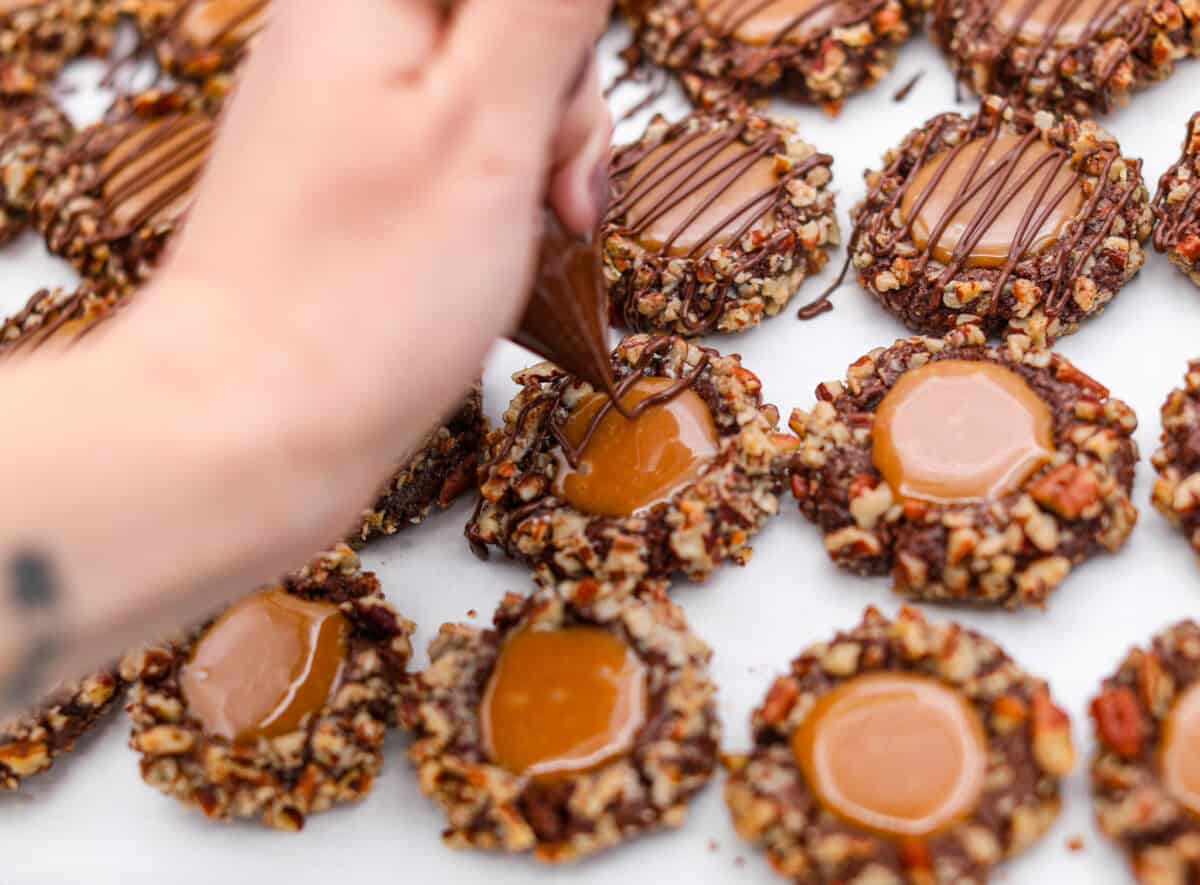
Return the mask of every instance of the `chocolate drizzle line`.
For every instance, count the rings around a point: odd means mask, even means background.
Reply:
[[[924,279],[924,272],[943,234],[958,212],[981,192],[986,196],[969,220],[949,260],[930,288],[928,298],[931,309],[940,302],[943,288],[963,270],[970,255],[996,219],[1021,192],[1031,177],[1042,175],[1036,194],[1025,210],[1006,261],[993,288],[992,310],[999,303],[1002,292],[1035,240],[1047,218],[1084,176],[1084,164],[1099,153],[1104,155],[1104,167],[1097,177],[1103,183],[1120,154],[1115,145],[1102,144],[1076,159],[1070,181],[1043,203],[1063,162],[1071,159],[1070,152],[1055,145],[1020,180],[1012,181],[1013,175],[1025,153],[1039,140],[1040,131],[1026,118],[1029,128],[1018,145],[1008,151],[992,169],[981,175],[980,170],[1001,133],[1003,108],[995,113],[980,113],[970,120],[968,130],[958,144],[948,149],[900,227],[885,237],[884,231],[919,170],[926,165],[945,131],[962,118],[955,114],[941,114],[908,140],[868,193],[861,206],[868,207],[878,200],[889,182],[902,174],[903,166],[911,164],[888,201],[881,209],[863,213],[863,220],[855,225],[840,275],[816,302],[801,309],[801,319],[823,302],[846,280],[856,247],[864,235],[886,252],[911,236],[913,224],[926,202],[943,182],[954,159],[974,140],[987,139],[987,149],[978,152],[971,166],[931,230],[912,274],[915,279]],[[1058,315],[1069,296],[1069,284],[1106,235],[1137,189],[1130,186],[1084,249],[1080,249],[1087,226],[1079,223],[1064,241],[1046,303],[1049,316]],[[1104,190],[1099,185],[1076,217],[1083,220],[1093,217]],[[914,138],[923,140],[916,156],[910,159],[908,148]],[[1135,168],[1140,175],[1140,159]]]
[[[758,162],[773,154],[786,154],[787,145],[781,133],[770,129],[747,142],[746,137],[753,134],[746,119],[729,125],[719,137],[692,150],[693,145],[712,133],[722,131],[716,126],[698,126],[693,129],[687,120],[670,127],[654,144],[636,144],[615,154],[611,166],[611,176],[617,196],[604,221],[619,235],[637,239],[652,223],[713,182],[719,183],[673,230],[659,249],[663,255]],[[744,216],[746,220],[729,239],[736,245],[756,225],[787,200],[787,185],[818,167],[832,165],[832,156],[817,153],[793,165],[773,186],[755,193],[703,231],[685,257],[696,261],[729,224]],[[692,320],[700,287],[694,276],[685,283],[682,317],[692,335],[712,328],[719,320],[734,284],[725,286],[707,313]],[[754,265],[793,236],[790,231],[780,230],[739,261],[729,275],[735,277],[750,270]],[[673,181],[672,187],[643,209],[642,218],[635,224],[620,224],[621,219],[666,181]],[[671,146],[640,181],[630,182],[633,171],[648,154],[666,145]],[[637,330],[641,321],[636,306],[640,293],[630,293],[623,308],[623,324]],[[741,152],[714,170],[708,168],[710,160],[741,141]]]
[[[925,75],[926,71],[922,69],[914,75],[893,94],[892,98],[893,102],[899,103],[905,101]]]
[[[1106,83],[1118,67],[1145,38],[1151,25],[1149,10],[1152,3],[1133,0],[1107,0],[1089,17],[1076,42],[1057,46],[1057,40],[1079,0],[1027,0],[1008,31],[1000,31],[995,24],[998,11],[1005,0],[987,0],[976,4],[966,4],[971,13],[962,18],[968,41],[978,40],[985,32],[994,31],[1000,34],[1002,41],[996,49],[996,56],[1012,58],[1011,51],[1020,40],[1021,32],[1039,6],[1045,3],[1053,3],[1053,14],[1040,39],[1033,47],[1032,57],[1021,74],[1021,78],[1013,94],[1023,96],[1043,59],[1052,49],[1065,55],[1087,49],[1107,27],[1116,22],[1126,10],[1132,13],[1122,51],[1113,55],[1101,71],[1096,72],[1093,79],[1100,84]],[[953,6],[962,0],[938,0],[938,10],[934,18],[949,18]],[[970,67],[957,58],[955,62],[957,81],[970,82]],[[1098,93],[1104,112],[1111,110],[1111,97],[1101,88]]]
[[[90,297],[99,297],[98,293],[85,285],[59,304],[51,306],[45,313],[54,316],[51,320],[25,334],[9,339],[0,340],[0,361],[23,351],[36,352],[64,326],[85,316],[89,308],[95,308],[95,312],[86,325],[67,345],[72,346],[106,320],[113,316],[121,303],[99,300],[93,305],[87,304]],[[4,323],[5,328],[15,326],[20,330],[32,316],[37,313],[44,302],[53,293],[48,289],[42,289],[35,293],[21,310]]]
[[[1189,148],[1200,121],[1200,111],[1189,119],[1181,151],[1182,160],[1172,166],[1161,176],[1156,194],[1152,205],[1158,221],[1153,233],[1153,245],[1158,252],[1165,252],[1177,244],[1185,228],[1196,221],[1196,213],[1200,206],[1200,183],[1193,177],[1187,198],[1177,211],[1171,208],[1169,202],[1170,193],[1169,182],[1190,159]]]

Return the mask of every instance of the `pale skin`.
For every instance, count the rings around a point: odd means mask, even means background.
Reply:
[[[356,0],[331,11],[327,0],[286,0],[249,60],[186,228],[154,281],[118,317],[66,350],[43,348],[0,372],[0,414],[8,416],[0,484],[0,715],[35,701],[38,689],[27,680],[34,637],[52,632],[57,652],[42,655],[47,681],[83,673],[137,642],[188,623],[304,561],[347,531],[404,452],[413,450],[472,382],[491,343],[516,324],[528,289],[541,208],[548,200],[574,230],[590,230],[601,214],[610,126],[589,51],[608,19],[608,0],[461,0],[448,15],[435,0]],[[14,587],[14,564],[31,558],[47,572],[54,597],[30,608]]]

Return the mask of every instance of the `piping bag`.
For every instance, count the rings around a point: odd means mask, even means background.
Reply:
[[[596,241],[570,233],[552,208],[544,207],[538,257],[532,290],[519,326],[509,338],[608,395],[620,414],[632,417],[620,403],[611,367],[608,340],[609,321],[607,291],[603,281],[599,250]]]

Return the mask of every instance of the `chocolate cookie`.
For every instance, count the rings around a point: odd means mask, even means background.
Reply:
[[[357,558],[344,544],[274,587],[258,592],[174,642],[131,653],[122,663],[122,676],[132,684],[128,710],[132,723],[131,747],[140,754],[141,775],[148,784],[215,819],[259,818],[268,826],[293,832],[302,828],[306,816],[365,796],[381,767],[386,728],[395,722],[397,693],[411,655],[412,623],[401,618],[383,597],[375,575],[361,571]]]
[[[162,69],[174,76],[203,82],[207,90],[225,94],[230,89],[232,72],[244,57],[254,39],[266,25],[271,0],[127,0],[128,7],[134,16],[146,45],[152,48]]]
[[[46,346],[51,340],[66,347],[115,311],[121,299],[121,293],[115,288],[86,281],[73,291],[60,288],[40,290],[32,296],[23,308],[0,324],[0,359],[19,353],[30,352]]]
[[[448,825],[443,838],[450,846],[533,854],[540,862],[569,862],[656,829],[682,826],[690,798],[710,780],[716,765],[721,732],[715,709],[715,686],[708,674],[709,648],[688,629],[682,610],[667,600],[664,583],[601,585],[591,579],[559,584],[545,571],[539,577],[540,588],[529,597],[507,594],[497,610],[492,631],[447,623],[430,646],[430,668],[415,677],[402,714],[416,735],[409,752],[422,788],[445,812]]]
[[[968,325],[941,339],[910,338],[867,354],[849,367],[845,381],[820,384],[814,409],[794,411],[789,424],[801,441],[793,462],[792,490],[802,512],[823,530],[827,552],[838,565],[862,575],[893,574],[896,592],[917,599],[1005,606],[1042,605],[1076,565],[1103,550],[1117,551],[1136,524],[1137,512],[1129,497],[1139,451],[1132,437],[1138,421],[1131,409],[1057,353],[1031,348],[1028,338],[1011,336],[1003,347],[988,347],[980,329]]]
[[[747,757],[734,757],[725,797],[740,835],[766,850],[773,867],[786,878],[811,885],[851,883],[983,883],[995,864],[1027,848],[1050,828],[1060,810],[1060,783],[1075,764],[1069,718],[1052,700],[1045,682],[1025,673],[994,641],[954,623],[927,623],[918,611],[903,607],[894,621],[869,608],[860,625],[802,653],[776,682],[752,717],[754,748]]]
[[[932,28],[933,39],[946,52],[959,80],[981,95],[998,94],[1026,107],[1087,116],[1126,104],[1132,91],[1170,76],[1177,61],[1194,53],[1200,46],[1195,36],[1200,10],[1194,3],[1169,0],[936,0]]]
[[[975,117],[941,114],[908,135],[899,148],[885,154],[883,171],[867,173],[868,195],[854,210],[848,260],[862,285],[889,311],[915,332],[940,335],[967,321],[980,325],[989,335],[1020,330],[1040,343],[1073,332],[1082,320],[1102,310],[1145,261],[1141,243],[1151,234],[1152,216],[1139,160],[1124,158],[1115,139],[1092,122],[1016,110],[995,97],[986,99]]]
[[[754,327],[783,308],[808,277],[823,267],[839,235],[830,181],[832,159],[798,138],[791,123],[740,110],[690,116],[676,125],[656,116],[639,142],[615,151],[610,165],[614,200],[602,226],[603,266],[614,321],[634,330],[672,332],[683,335],[738,331]]]
[[[1183,530],[1196,550],[1200,553],[1200,359],[1189,363],[1184,387],[1171,392],[1161,410],[1162,422],[1161,446],[1152,457],[1152,463],[1159,475],[1153,487],[1152,500],[1156,508],[1174,524]]]
[[[215,135],[215,112],[211,100],[188,90],[165,92],[155,90],[119,99],[103,121],[81,131],[69,145],[62,164],[36,203],[36,221],[51,251],[66,258],[87,278],[106,281],[122,287],[137,284],[148,278],[191,203],[194,188],[206,163]]]
[[[1090,768],[1097,822],[1101,830],[1127,853],[1137,882],[1147,885],[1182,885],[1200,880],[1200,860],[1194,847],[1200,836],[1200,753],[1200,625],[1190,619],[1171,626],[1153,638],[1150,648],[1133,648],[1113,675],[1106,679],[1091,708],[1098,746]]]
[[[364,542],[376,537],[396,534],[405,527],[422,522],[435,505],[444,509],[466,490],[475,486],[479,450],[487,423],[482,410],[482,387],[477,383],[454,414],[426,438],[420,450],[404,462],[389,482],[372,508],[366,512],[353,541]]]
[[[1156,250],[1167,255],[1196,285],[1200,285],[1200,188],[1197,177],[1200,173],[1200,112],[1189,120],[1180,158],[1160,179],[1153,205],[1156,224],[1153,241]]]
[[[48,770],[55,759],[72,751],[77,739],[111,709],[118,696],[119,681],[114,672],[102,671],[81,680],[61,687],[35,709],[6,722],[0,720],[0,793],[18,789],[23,779]]]
[[[794,440],[776,432],[778,409],[762,403],[761,382],[734,356],[725,356],[680,338],[637,335],[626,338],[614,352],[612,363],[623,408],[637,416],[629,420],[612,407],[612,401],[547,362],[518,373],[513,378],[523,388],[504,415],[504,425],[486,436],[479,474],[482,497],[466,532],[471,544],[482,556],[489,544],[533,565],[546,564],[562,577],[661,578],[680,571],[699,581],[728,558],[742,565],[751,557],[750,539],[778,509],[778,494],[784,479],[778,458]]]
[[[87,54],[103,56],[111,52],[123,0],[10,0],[0,7],[0,52],[4,56],[0,68],[0,93],[11,96],[30,94],[54,79],[69,61]]]
[[[73,127],[61,109],[48,92],[39,90],[30,94],[5,97],[0,90],[0,225],[0,245],[9,242],[27,227],[35,198],[46,184],[47,171],[61,161],[62,152],[73,134]]]
[[[932,0],[627,0],[623,6],[635,29],[637,46],[650,61],[677,73],[689,97],[698,105],[712,106],[730,99],[780,95],[797,101],[818,104],[835,113],[847,96],[875,83],[892,68],[897,49],[918,29]]]

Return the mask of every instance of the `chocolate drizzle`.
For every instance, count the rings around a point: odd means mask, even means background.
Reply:
[[[1016,101],[1027,94],[1030,83],[1046,56],[1053,51],[1065,55],[1085,50],[1129,13],[1119,52],[1114,51],[1102,68],[1089,74],[1089,79],[1103,85],[1148,34],[1152,23],[1149,13],[1153,3],[1130,0],[1101,0],[1081,26],[1075,39],[1064,40],[1072,15],[1081,4],[1080,0],[1023,0],[1008,29],[998,26],[999,14],[1008,0],[986,0],[967,4],[968,13],[960,21],[967,43],[979,41],[986,32],[1000,34],[1000,43],[992,49],[996,58],[1014,59],[1012,50],[1022,41],[1023,31],[1041,6],[1050,6],[1052,11],[1038,39],[1030,42],[1032,51],[1011,94]],[[952,9],[963,0],[938,0],[937,19],[944,20],[952,16]],[[961,82],[972,83],[971,66],[958,58],[955,62],[957,79]],[[1097,92],[1103,112],[1110,109],[1112,97],[1101,87]]]
[[[53,338],[60,337],[68,347],[77,342],[114,314],[119,305],[116,295],[104,295],[86,282],[64,300],[54,304],[55,292],[47,289],[40,290],[32,296],[23,308],[5,322],[0,330],[5,334],[0,340],[0,361],[20,353],[37,351]],[[75,324],[80,326],[71,337],[66,334],[67,328]],[[37,314],[42,317],[40,324],[31,326],[30,322]],[[15,330],[10,338],[8,330]]]
[[[1200,122],[1200,111],[1191,117],[1188,123],[1181,154],[1183,159],[1171,167],[1161,176],[1156,194],[1152,205],[1158,221],[1153,233],[1153,245],[1158,252],[1166,252],[1177,244],[1185,229],[1196,222],[1196,214],[1200,206],[1200,188],[1193,180],[1187,197],[1182,206],[1176,208],[1170,205],[1171,181],[1179,172],[1181,167],[1190,163],[1192,159],[1191,145]]]
[[[176,46],[176,51],[185,56],[192,53],[206,52],[220,46],[224,43],[235,42],[242,47],[265,27],[266,12],[271,0],[256,0],[242,4],[229,0],[188,0],[172,17],[167,26],[168,39]],[[205,42],[196,42],[189,33],[188,25],[189,15],[202,14],[200,7],[207,5],[218,6],[222,5],[235,7],[235,11],[221,22],[219,26],[210,34]],[[253,21],[257,17],[263,19],[247,34],[233,39],[240,28]]]
[[[788,199],[788,184],[820,166],[831,166],[833,157],[818,153],[791,165],[774,183],[736,204],[706,228],[696,230],[701,219],[715,206],[759,163],[774,154],[787,155],[787,146],[781,133],[770,129],[755,133],[745,118],[723,128],[684,121],[673,126],[652,144],[637,144],[615,153],[610,168],[616,196],[605,219],[613,234],[638,240],[652,224],[700,193],[703,197],[672,230],[658,250],[665,256],[686,233],[694,244],[682,256],[696,261],[721,240],[736,244]],[[691,335],[712,329],[722,316],[733,282],[723,288],[707,310],[700,314],[695,305],[702,293],[698,280],[693,276],[686,280],[681,316]],[[727,274],[732,279],[750,270],[793,237],[792,232],[778,225],[775,231],[740,260]],[[627,327],[639,330],[642,321],[636,306],[641,293],[634,293],[625,299],[622,320]],[[633,178],[635,171],[652,152],[664,148],[665,152],[638,180]],[[734,155],[713,168],[711,164],[729,148],[736,148]],[[631,211],[636,208],[641,217],[631,222]],[[726,230],[741,219],[741,224],[727,235]],[[669,184],[660,194],[654,192]]]
[[[1096,176],[1101,183],[1108,181],[1110,170],[1121,155],[1115,144],[1101,142],[1087,152],[1073,158],[1067,149],[1054,145],[1036,161],[1028,177],[1013,181],[1015,169],[1042,133],[1025,114],[1018,112],[1017,130],[1025,129],[1020,141],[990,169],[980,175],[980,169],[1002,130],[1003,109],[995,113],[981,112],[969,121],[968,132],[953,146],[948,148],[927,186],[920,192],[908,218],[888,234],[887,229],[919,170],[931,160],[947,131],[962,120],[957,114],[940,114],[912,137],[921,140],[914,159],[906,144],[870,189],[861,207],[872,207],[890,184],[895,189],[879,210],[862,211],[851,236],[846,259],[838,278],[815,303],[801,310],[800,319],[810,318],[805,312],[825,301],[846,280],[857,246],[865,235],[879,250],[888,251],[904,240],[911,240],[915,221],[922,207],[946,177],[951,163],[973,140],[986,139],[988,148],[978,153],[967,174],[962,177],[950,202],[935,222],[911,272],[912,279],[926,280],[926,269],[945,230],[962,208],[981,193],[985,196],[969,220],[949,259],[935,279],[928,281],[929,307],[937,307],[945,287],[964,270],[972,252],[999,216],[1020,195],[1030,179],[1040,176],[1037,192],[1026,207],[1008,255],[993,286],[992,311],[1019,264],[1031,256],[1027,254],[1048,216],[1083,178],[1085,166],[1099,154],[1103,164]],[[1058,315],[1070,294],[1070,283],[1110,231],[1115,220],[1138,189],[1130,185],[1116,205],[1110,209],[1086,244],[1087,224],[1072,222],[1063,240],[1046,297],[1047,315]],[[1093,219],[1105,188],[1097,186],[1076,219]],[[1072,174],[1068,182],[1056,191],[1049,190],[1065,162],[1071,162]],[[1134,179],[1140,179],[1141,162],[1137,160]]]

